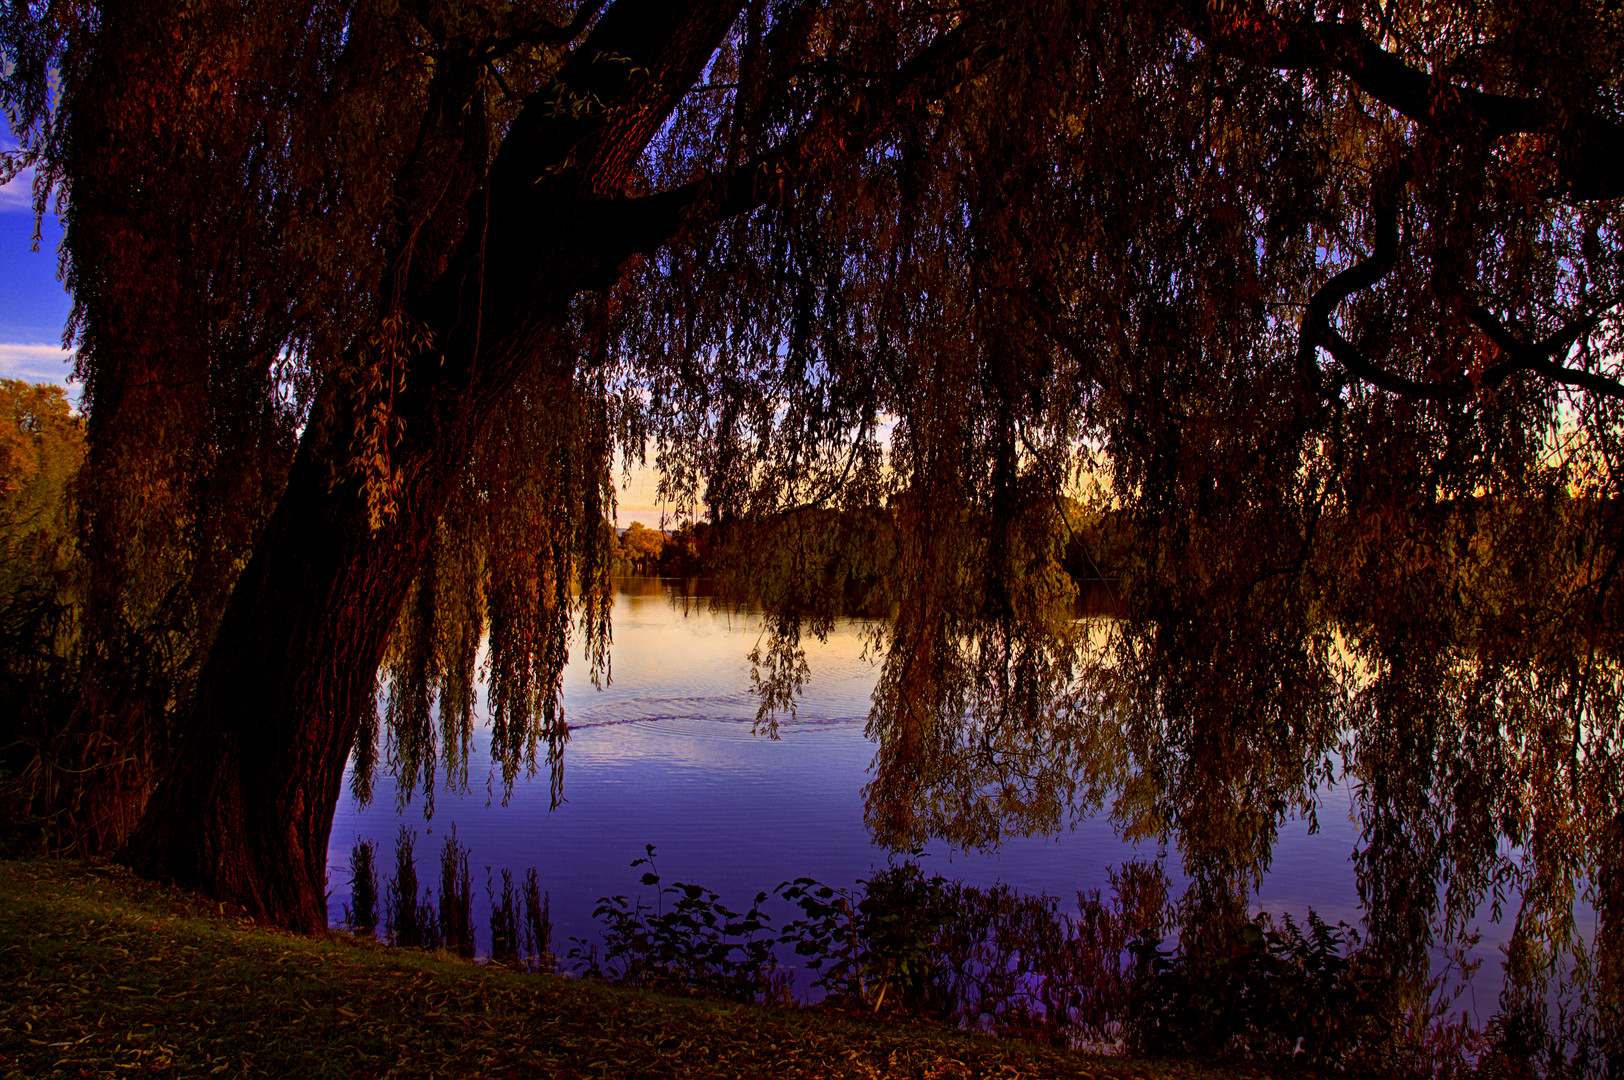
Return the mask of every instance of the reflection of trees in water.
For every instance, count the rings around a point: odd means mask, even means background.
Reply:
[[[1417,1003],[1426,992],[1429,949],[1465,939],[1482,904],[1513,915],[1503,1013],[1541,1011],[1562,981],[1608,1031],[1616,1032],[1624,958],[1624,812],[1619,789],[1621,670],[1612,592],[1614,506],[1572,494],[1566,478],[1555,474],[1518,497],[1390,498],[1326,482],[1292,514],[1141,515],[1126,618],[1053,624],[1066,593],[1036,573],[1000,627],[961,630],[939,593],[900,603],[870,726],[881,738],[868,818],[880,837],[902,845],[935,835],[974,845],[1062,826],[1069,817],[1107,808],[1124,835],[1175,840],[1190,884],[1182,908],[1185,948],[1233,941],[1288,816],[1315,814],[1316,796],[1345,775],[1352,783],[1361,835],[1355,861],[1366,926],[1366,958],[1382,965],[1394,995]],[[1574,906],[1592,903],[1600,930],[1591,942],[1576,933]]]
[[[1077,816],[1107,811],[1125,835],[1175,841],[1190,885],[1181,910],[1185,948],[1219,950],[1236,939],[1286,818],[1314,815],[1318,797],[1345,777],[1354,795],[1361,834],[1355,861],[1366,926],[1364,956],[1396,999],[1417,1005],[1427,991],[1429,955],[1463,940],[1483,905],[1512,919],[1504,1016],[1544,1007],[1563,979],[1581,984],[1581,1011],[1615,1034],[1624,964],[1624,823],[1619,786],[1621,659],[1615,586],[1619,508],[1597,459],[1572,450],[1559,460],[1534,444],[1469,457],[1447,430],[1459,415],[1376,416],[1393,407],[1372,399],[1350,409],[1328,435],[1283,429],[1252,445],[1228,429],[1199,438],[1170,418],[1181,448],[1118,466],[1131,491],[1087,504],[1054,493],[1036,465],[993,490],[964,490],[962,475],[937,476],[922,462],[884,510],[790,510],[717,530],[718,600],[766,612],[769,633],[755,656],[764,705],[786,707],[806,673],[799,646],[851,611],[883,615],[867,631],[881,666],[869,731],[878,741],[867,818],[877,837],[903,848],[933,836],[985,847],[1008,835],[1056,830]],[[1078,617],[1079,590],[1105,586],[1115,618]],[[1588,900],[1599,916],[1593,941],[1576,934],[1574,906]],[[1591,437],[1614,438],[1604,422]]]

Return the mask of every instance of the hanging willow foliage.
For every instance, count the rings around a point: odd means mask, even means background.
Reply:
[[[385,627],[388,736],[360,733],[361,794],[382,740],[405,793],[464,783],[474,684],[485,677],[503,789],[562,745],[557,686],[573,634],[605,671],[610,462],[652,449],[666,495],[736,557],[729,587],[762,603],[771,635],[757,655],[764,728],[805,682],[804,642],[854,603],[887,616],[870,638],[882,663],[869,730],[879,742],[867,816],[881,838],[988,844],[1107,804],[1127,832],[1178,842],[1201,909],[1232,923],[1268,862],[1279,824],[1345,776],[1363,829],[1357,864],[1374,934],[1403,968],[1477,903],[1519,886],[1530,969],[1572,941],[1562,905],[1582,893],[1603,913],[1596,969],[1624,987],[1619,605],[1624,269],[1624,20],[1604,2],[1235,3],[1049,0],[957,5],[820,0],[374,5],[259,5],[239,43],[236,5],[58,5],[3,30],[29,158],[64,188],[91,420],[85,491],[102,656],[123,676],[125,627],[153,660],[157,748],[171,699],[182,714],[239,574],[251,575],[229,649],[258,687],[293,687],[243,740],[288,718],[284,806],[226,808],[222,821],[321,816],[300,785],[350,749],[350,728],[317,723],[369,682]],[[273,526],[343,544],[331,605],[388,600],[307,656],[300,621],[253,607],[322,555],[275,557],[258,537]],[[1065,560],[1083,516],[1109,514],[1126,541],[1115,575],[1128,612],[1109,628],[1078,620]],[[47,23],[63,35],[65,120],[51,118],[38,87]],[[220,677],[196,727],[231,721],[236,679]],[[189,859],[197,840],[172,823],[153,863]],[[300,902],[315,909],[321,858],[312,854]],[[203,765],[186,795],[227,791]]]
[[[397,620],[381,671],[388,761],[402,806],[418,791],[431,815],[438,767],[449,790],[467,790],[469,745],[476,725],[476,689],[484,685],[490,726],[490,753],[504,802],[519,775],[533,776],[542,760],[550,767],[555,802],[562,791],[562,751],[569,733],[559,696],[563,672],[577,635],[595,684],[609,677],[610,542],[615,490],[610,468],[619,427],[635,418],[600,371],[567,383],[553,376],[521,382],[479,438],[464,477],[437,526],[424,565]],[[578,322],[546,346],[563,351],[601,349],[605,314],[600,305],[584,305]],[[370,799],[377,762],[378,724],[373,715],[357,738],[352,790],[363,803]]]
[[[1491,94],[1539,93],[1617,121],[1616,64],[1624,39],[1615,14],[1551,10],[1541,30],[1507,8],[1377,9],[1319,24],[1307,10],[1190,20],[1184,6],[1054,5],[1003,12],[1010,57],[810,175],[794,202],[703,229],[645,261],[618,291],[631,318],[620,345],[642,375],[668,495],[783,552],[753,564],[747,587],[770,614],[756,676],[765,707],[787,707],[806,675],[799,648],[854,577],[875,579],[867,602],[891,618],[873,631],[882,666],[868,729],[878,745],[867,801],[875,835],[901,845],[934,835],[982,845],[1109,804],[1128,833],[1178,841],[1202,911],[1219,927],[1243,914],[1288,814],[1313,814],[1328,786],[1346,776],[1359,795],[1361,885],[1377,940],[1414,973],[1435,933],[1458,933],[1466,914],[1521,885],[1522,921],[1546,968],[1572,942],[1572,897],[1620,911],[1610,837],[1618,830],[1617,608],[1620,301],[1624,288],[1619,194],[1535,137],[1484,134],[1497,121],[1392,103],[1369,73],[1304,59],[1342,27],[1379,27],[1388,54]],[[1129,524],[1134,549],[1119,573],[1132,610],[1110,631],[1074,620],[1072,583],[1057,572],[1067,502],[1096,478]],[[875,63],[929,34],[926,16],[824,24],[811,14],[807,37]],[[656,175],[732,149],[695,98],[654,161]],[[797,115],[795,84],[746,115],[768,133]],[[1261,24],[1296,43],[1272,54],[1252,35]],[[1616,916],[1605,916],[1602,950],[1617,969]],[[1553,83],[1542,63],[1590,73]]]

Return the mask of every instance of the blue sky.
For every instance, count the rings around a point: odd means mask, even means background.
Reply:
[[[39,381],[65,382],[69,371],[69,355],[61,347],[61,336],[72,300],[56,277],[58,250],[62,236],[61,225],[54,215],[46,215],[38,252],[29,250],[34,223],[30,200],[30,178],[27,174],[0,188],[0,377]]]

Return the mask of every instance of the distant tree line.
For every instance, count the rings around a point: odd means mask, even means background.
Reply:
[[[823,564],[819,575],[839,600],[841,614],[882,618],[890,612],[883,581],[901,568],[894,563],[898,534],[896,509],[845,511],[814,507],[774,520],[688,521],[671,530],[654,529],[635,521],[619,531],[607,525],[612,574],[711,580],[722,583],[724,596],[750,603],[769,594],[785,559],[805,566],[812,552]],[[1047,521],[1058,546],[1058,565],[1075,586],[1084,611],[1112,612],[1121,604],[1133,566],[1136,543],[1132,518],[1119,509],[1089,505],[1066,497]]]
[[[65,725],[61,709],[72,683],[71,657],[79,634],[74,608],[80,589],[71,489],[84,455],[84,428],[60,386],[32,384],[0,379],[0,673],[0,826],[6,843],[49,841],[53,820],[33,814],[35,795],[52,802],[73,791],[72,759],[81,748],[63,745],[57,736]]]
[[[63,387],[0,378],[0,597],[49,595],[66,581],[72,552],[72,525],[67,490],[85,454],[83,422],[71,412]]]

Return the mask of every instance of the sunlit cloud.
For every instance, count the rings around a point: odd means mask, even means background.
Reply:
[[[72,368],[73,352],[57,345],[41,344],[0,343],[0,378],[15,379],[31,382],[55,382],[65,386]],[[70,396],[77,397],[76,388],[70,387]]]
[[[0,186],[0,213],[13,212],[33,212],[33,196],[32,191],[34,172],[32,168],[23,170],[9,182]]]
[[[616,517],[618,526],[623,528],[635,521],[651,528],[673,528],[675,515],[672,507],[660,499],[658,491],[659,477],[657,470],[645,464],[635,463],[628,466],[623,465],[616,475],[617,489]]]

